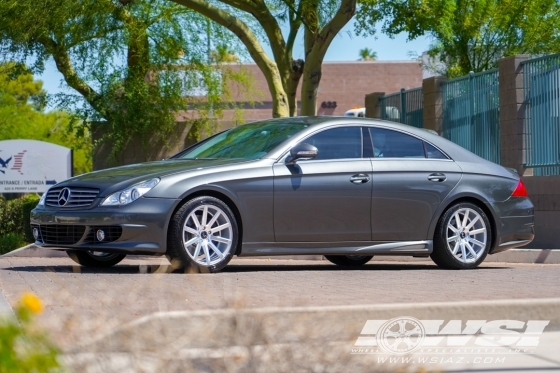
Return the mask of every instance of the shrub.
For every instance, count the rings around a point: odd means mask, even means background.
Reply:
[[[0,197],[0,242],[7,244],[15,242],[17,237],[21,237],[22,238],[20,243],[30,242],[34,241],[30,227],[30,211],[37,205],[39,198],[37,195],[33,194],[20,198],[7,201],[3,198]],[[4,250],[4,244],[0,247]]]
[[[4,254],[24,246],[26,242],[23,235],[16,233],[9,233],[0,236],[0,255]]]

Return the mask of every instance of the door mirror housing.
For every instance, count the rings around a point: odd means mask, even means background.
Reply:
[[[315,158],[318,154],[318,150],[315,146],[305,143],[301,143],[294,146],[290,151],[290,155],[286,158],[286,163],[294,163],[300,159],[311,159]]]

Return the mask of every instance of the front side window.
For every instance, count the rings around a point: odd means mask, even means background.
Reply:
[[[313,135],[301,142],[315,146],[318,150],[318,156],[313,159],[318,160],[336,159],[355,158],[362,158],[362,137],[360,127],[341,127],[339,128],[329,129]]]
[[[236,127],[224,132],[177,156],[176,159],[205,159],[232,158],[255,159],[262,157],[298,132],[308,127],[308,124],[301,122],[288,122],[271,121],[269,122],[257,122]]]
[[[374,155],[375,158],[425,158],[424,145],[422,140],[403,133],[391,130],[379,128],[370,128],[370,134],[372,139]]]

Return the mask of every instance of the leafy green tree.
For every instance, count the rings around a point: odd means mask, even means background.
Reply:
[[[526,53],[536,55],[559,52],[560,48],[560,3],[556,0],[406,0],[361,0],[361,10],[357,18],[357,34],[374,34],[377,21],[382,21],[382,31],[392,36],[405,31],[413,39],[426,34],[434,40],[428,52],[430,56],[439,58],[447,68],[442,72],[451,77],[465,75],[471,71],[478,72],[497,67],[497,61],[504,56]]]
[[[30,0],[2,0],[0,4],[0,44],[5,59],[9,58],[20,62],[35,61],[31,68],[33,72],[43,71],[44,63],[52,59],[70,90],[54,97],[53,103],[58,107],[78,114],[82,120],[79,124],[77,134],[86,132],[93,121],[104,127],[104,139],[112,142],[113,156],[124,148],[131,137],[138,136],[145,144],[156,134],[163,138],[170,138],[175,125],[177,113],[189,109],[198,108],[198,119],[206,117],[209,111],[218,116],[228,98],[228,82],[232,79],[244,84],[248,81],[242,74],[233,73],[218,61],[212,61],[209,46],[228,45],[230,49],[236,50],[236,38],[224,28],[209,22],[204,16],[164,0],[85,0],[81,1],[49,0],[38,2]]]
[[[60,111],[42,112],[45,100],[45,92],[42,88],[42,82],[34,80],[32,74],[23,66],[13,63],[0,64],[0,140],[15,139],[31,139],[55,143],[73,149],[74,173],[79,174],[91,171],[92,166],[91,151],[91,139],[87,131],[78,136],[75,130],[68,131],[75,119],[67,113]],[[10,75],[17,70],[17,75]]]
[[[317,95],[322,72],[322,62],[331,42],[338,33],[353,17],[356,11],[356,0],[215,0],[211,1],[201,0],[172,0],[209,18],[233,32],[246,47],[250,55],[265,76],[273,102],[273,117],[293,116],[297,113],[296,92],[301,79],[301,115],[315,115],[317,111]],[[293,47],[299,32],[303,28],[304,59],[293,59]],[[264,42],[268,43],[272,50],[272,59],[268,56],[263,47],[260,35],[264,36]],[[247,15],[256,20],[259,27],[254,26],[243,20]],[[285,38],[281,26],[286,23],[289,29]]]
[[[368,48],[364,48],[359,51],[360,61],[372,61],[377,60],[377,53],[374,51]]]

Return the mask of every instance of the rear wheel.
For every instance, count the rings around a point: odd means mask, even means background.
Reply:
[[[485,258],[489,251],[492,240],[492,231],[490,223],[484,211],[477,206],[471,203],[459,203],[449,208],[440,219],[436,228],[434,239],[434,248],[430,258],[440,267],[448,269],[469,269],[476,268]]]
[[[103,267],[111,267],[117,264],[123,260],[126,256],[125,254],[109,253],[105,252],[80,250],[70,250],[66,251],[67,255],[74,261],[82,266],[102,268]]]
[[[238,228],[236,220],[232,211],[225,203],[216,198],[208,196],[201,196],[193,199],[184,204],[175,214],[171,220],[168,235],[168,247],[166,255],[171,263],[173,268],[197,273],[202,272],[217,272],[224,268],[233,257],[238,240]]]
[[[325,258],[332,263],[340,266],[349,267],[357,267],[365,264],[371,260],[374,256],[354,255],[325,255]]]

